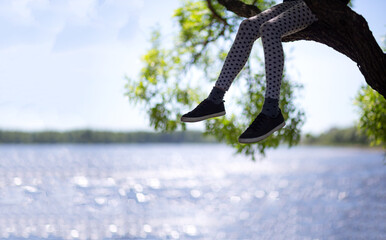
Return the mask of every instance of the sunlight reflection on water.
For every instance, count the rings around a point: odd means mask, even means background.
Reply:
[[[384,239],[386,235],[385,225],[386,217],[386,172],[381,152],[355,149],[304,147],[290,149],[282,148],[268,153],[268,158],[262,161],[252,162],[244,157],[232,155],[232,149],[221,145],[45,145],[2,145],[0,149],[0,239],[201,239]]]

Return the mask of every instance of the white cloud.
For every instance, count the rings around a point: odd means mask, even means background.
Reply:
[[[0,16],[2,19],[18,25],[30,25],[34,24],[36,20],[34,16],[33,11],[39,11],[47,8],[49,4],[49,0],[16,0],[18,1],[12,0],[2,0],[0,3]]]
[[[80,24],[86,23],[90,23],[90,22],[97,14],[96,9],[98,4],[96,0],[69,0],[67,6],[66,13],[65,13],[68,17],[67,21],[68,20],[75,22],[82,23]]]
[[[75,19],[68,19],[61,31],[57,34],[54,45],[54,50],[59,51],[75,49],[98,44],[106,44],[108,45],[115,44],[118,39],[122,40],[129,39],[124,33],[128,32],[135,33],[138,26],[130,23],[135,21],[137,13],[135,9],[139,4],[134,4],[129,1],[94,1],[88,0],[87,3],[72,5],[70,7],[71,11],[70,12],[76,15]],[[76,9],[75,12],[71,10]]]
[[[74,48],[80,48],[88,45],[99,44],[113,44],[120,36],[122,28],[133,28],[132,33],[139,26],[129,22],[137,18],[142,7],[143,9],[143,1],[111,0],[57,0],[53,1],[45,0],[0,0],[0,32],[2,32],[2,37],[0,41],[0,48],[5,48],[16,45],[25,44],[40,44],[44,42],[53,46],[55,50],[66,50]]]

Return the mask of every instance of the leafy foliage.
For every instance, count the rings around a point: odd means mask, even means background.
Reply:
[[[233,40],[239,24],[242,19],[229,12],[216,1],[195,0],[185,0],[180,8],[176,9],[173,17],[178,26],[178,33],[173,40],[172,46],[165,47],[159,30],[154,30],[150,38],[151,46],[142,59],[144,65],[138,78],[134,79],[127,79],[126,94],[131,102],[138,104],[146,111],[150,120],[150,124],[155,130],[167,132],[186,129],[186,124],[179,121],[182,114],[190,110],[206,97],[213,85],[220,71],[224,60]],[[253,53],[245,68],[239,75],[225,98],[228,116],[209,120],[205,122],[205,134],[213,136],[218,140],[226,143],[234,147],[238,153],[243,153],[255,158],[256,153],[264,154],[267,148],[276,148],[282,141],[291,146],[299,142],[300,138],[300,128],[303,122],[304,113],[294,105],[294,93],[300,86],[289,81],[287,77],[283,77],[280,99],[280,106],[286,119],[287,126],[259,144],[242,145],[237,142],[238,137],[252,121],[261,109],[264,101],[265,82],[264,65],[261,59],[262,48],[260,44],[254,44],[258,51]],[[270,6],[275,2],[258,0],[245,2],[251,4],[256,4],[261,10]]]
[[[356,103],[360,110],[360,118],[358,126],[360,130],[364,132],[368,137],[372,146],[380,145],[386,149],[386,101],[384,97],[374,90],[368,86],[364,86],[366,87],[362,87],[356,99]]]
[[[302,143],[306,144],[321,145],[330,145],[335,146],[339,145],[358,146],[369,146],[369,141],[366,135],[364,134],[355,127],[350,127],[348,128],[342,128],[344,129],[337,128],[333,128],[326,132],[318,136],[314,136],[309,134],[308,133],[302,141]]]
[[[47,143],[51,144],[58,143],[101,143],[105,144],[110,143],[152,143],[157,142],[168,143],[191,142],[215,142],[213,138],[203,137],[201,132],[186,131],[182,132],[164,133],[136,132],[121,132],[99,131],[89,130],[79,130],[63,132],[50,131],[34,132],[6,131],[0,131],[0,143],[11,143],[15,144],[22,143]]]

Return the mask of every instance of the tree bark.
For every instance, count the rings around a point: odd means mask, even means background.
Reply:
[[[304,0],[308,6],[317,17],[318,21],[301,31],[283,38],[283,42],[288,42],[302,40],[306,40],[318,42],[326,45],[345,55],[355,62],[365,79],[368,85],[378,92],[386,99],[386,55],[376,41],[365,19],[339,0]],[[242,17],[250,17],[262,12],[255,6],[246,4],[238,0],[219,0],[217,1],[228,10]]]

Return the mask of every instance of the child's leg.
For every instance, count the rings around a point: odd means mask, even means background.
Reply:
[[[281,40],[282,36],[288,35],[304,29],[318,19],[315,16],[303,1],[299,1],[294,1],[296,4],[279,15],[262,24],[260,31],[262,39],[264,51],[265,59],[266,78],[267,86],[265,94],[265,101],[263,111],[266,115],[273,117],[278,114],[278,101],[280,93],[280,88],[283,70],[284,62],[283,50]]]
[[[279,34],[271,34],[271,31],[275,31],[275,24],[264,24],[271,19],[280,16],[293,7],[303,2],[301,0],[282,3],[271,8],[254,17],[244,20],[241,24],[235,40],[229,52],[215,86],[207,99],[202,102],[194,109],[181,117],[181,121],[186,122],[190,122],[201,121],[212,117],[224,115],[225,111],[222,99],[225,93],[229,88],[234,79],[244,66],[250,54],[252,46],[255,40],[259,38],[261,34],[265,34],[266,38],[262,41],[267,45],[264,46],[266,59],[272,56],[273,60],[280,62],[273,64],[270,58],[266,63],[267,78],[274,79],[279,75],[279,80],[267,80],[270,89],[273,89],[273,85],[280,90],[280,82],[282,73],[278,68],[282,68],[283,60],[280,60],[280,55],[283,55],[281,50],[275,51],[277,46],[281,47],[281,36],[295,30],[299,30],[314,21],[314,18],[306,20],[302,18],[304,15],[294,16],[294,19],[285,19],[290,24],[282,23],[282,17],[279,23],[285,26],[278,26],[278,30]],[[265,97],[270,97],[273,92],[278,93],[279,90],[271,90]],[[278,39],[273,39],[271,45],[270,40],[273,35],[278,36]],[[297,26],[296,19],[300,19],[301,26]],[[278,98],[275,94],[276,99],[273,103],[278,105]],[[304,7],[300,7],[299,10],[308,9],[304,3]],[[270,102],[270,105],[265,104],[263,110],[272,105]],[[292,10],[291,15],[296,15]],[[263,32],[261,28],[265,26]]]
[[[273,6],[273,7],[255,16],[242,21],[233,44],[226,58],[220,74],[218,79],[215,84],[216,87],[221,89],[226,92],[235,78],[244,66],[250,54],[254,41],[260,37],[260,26],[267,21],[277,16],[295,5],[296,5],[297,1],[293,2],[287,2]]]

